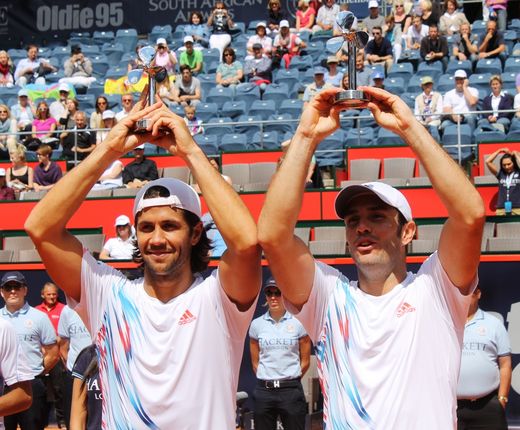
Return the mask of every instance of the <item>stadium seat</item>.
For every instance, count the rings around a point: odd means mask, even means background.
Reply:
[[[484,33],[486,32],[486,22],[485,22],[482,20],[475,20],[472,25],[472,33],[479,36]]]
[[[249,165],[250,169],[250,176],[249,183],[269,183],[277,168],[277,162],[259,162],[257,163],[252,163]]]
[[[442,65],[441,61],[430,64],[425,63],[427,62],[419,63],[419,65],[417,71],[415,75],[422,77],[425,76],[431,76],[434,80],[438,78],[439,76],[443,74]]]
[[[92,40],[97,44],[102,46],[104,44],[113,42],[114,38],[114,32],[112,31],[94,31],[92,36]]]
[[[285,113],[287,114],[274,114],[269,116],[268,120],[273,122],[268,122],[265,126],[265,131],[276,131],[282,135],[288,132],[293,133],[296,127],[298,121],[293,121],[292,115]]]
[[[335,166],[336,167],[343,166],[345,163],[346,150],[345,152],[345,134],[342,129],[338,129],[330,135],[323,139],[318,146],[315,153],[317,164],[321,167]]]
[[[510,53],[511,53],[515,43],[518,39],[518,35],[516,30],[512,29],[507,29],[507,30],[503,32],[504,41],[506,45],[507,51],[505,52]]]
[[[454,74],[456,70],[463,69],[469,76],[472,72],[472,64],[470,60],[465,60],[463,61],[450,61],[448,64],[446,71],[447,74]]]
[[[188,167],[186,166],[177,166],[175,167],[164,167],[162,177],[167,178],[172,178],[180,180],[186,183],[189,183],[190,171]]]
[[[434,82],[434,85],[437,91],[443,94],[455,88],[455,82],[453,74],[446,73],[439,78],[437,85],[436,86]]]
[[[219,150],[224,152],[233,151],[245,151],[248,149],[247,138],[247,134],[238,134],[230,134],[222,136],[219,145]]]
[[[221,114],[227,117],[236,118],[242,115],[247,114],[247,105],[245,101],[241,100],[234,101],[228,101],[223,104],[221,108]]]
[[[235,125],[235,130],[237,133],[246,134],[251,141],[255,133],[264,131],[263,127],[259,122],[263,120],[260,116],[256,115],[242,115],[235,120],[239,123]]]
[[[513,252],[517,253],[520,249],[520,238],[516,237],[512,238],[506,238],[490,237],[488,239],[487,248],[486,250],[490,252],[498,252],[502,251],[507,252]]]
[[[357,159],[349,161],[349,167],[348,171],[350,180],[374,181],[380,178],[379,177],[381,159],[370,159]]]
[[[263,120],[267,120],[267,119],[272,113],[276,111],[276,103],[272,100],[255,100],[252,104],[249,110],[249,115],[259,115]]]
[[[472,142],[472,132],[470,126],[466,124],[462,124],[460,127],[460,141],[461,147],[460,160],[459,157],[459,153],[458,144],[459,140],[458,134],[457,125],[451,125],[445,128],[442,138],[442,144],[451,157],[461,162],[467,159],[471,156],[471,147],[469,146]]]
[[[419,92],[415,93],[409,92],[405,92],[400,96],[407,105],[413,110],[415,105],[415,99]]]
[[[79,103],[79,107],[82,111],[83,110],[90,108],[95,108],[95,96],[92,94],[77,94],[76,97]]]
[[[405,62],[407,63],[394,63],[391,67],[388,73],[388,78],[399,77],[401,77],[407,80],[414,74],[413,67],[411,63]]]
[[[492,75],[501,74],[502,70],[502,64],[499,58],[494,58],[490,59],[481,59],[477,61],[475,68],[475,72],[480,74],[489,73]],[[519,66],[520,68],[520,61]]]
[[[80,46],[84,55],[89,57],[90,58],[93,56],[101,54],[100,49],[98,45],[82,44]]]
[[[289,93],[289,86],[285,83],[274,83],[269,85],[268,85],[264,92],[262,96],[262,100],[273,100],[278,107],[283,101],[287,100]]]
[[[421,92],[422,92],[421,83],[422,76],[415,74],[410,79],[406,88],[406,92],[413,93],[417,95]]]
[[[319,41],[311,40],[307,45],[306,49],[305,47],[305,52],[313,58],[315,64],[319,57],[324,51],[325,53],[325,46],[323,41]]]
[[[58,46],[53,49],[52,54],[51,53],[52,57],[53,58],[57,60],[60,66],[63,66],[65,60],[69,58],[70,56],[70,48],[66,46]]]
[[[505,222],[496,224],[496,237],[502,238],[503,237],[520,237],[520,222],[516,221],[512,222]]]
[[[347,131],[347,136],[345,142],[346,146],[350,147],[375,145],[376,143],[374,136],[374,129],[370,127],[363,128],[353,128]]]
[[[307,70],[313,66],[313,59],[311,55],[304,55],[302,56],[294,56],[291,60],[290,64],[289,65],[289,69],[297,69],[301,71],[303,71]]]
[[[205,101],[209,103],[216,103],[219,105],[223,105],[224,103],[233,99],[234,93],[233,89],[228,87],[212,87],[209,91],[205,97]]]
[[[127,69],[119,66],[118,64],[117,66],[113,66],[108,69],[105,74],[105,79],[118,79],[127,74]]]
[[[511,57],[513,58],[508,58],[505,63],[504,69],[504,73],[516,73],[516,74],[520,73],[520,58],[518,57]]]
[[[377,133],[377,145],[381,146],[385,146],[404,145],[404,143],[400,136],[382,127],[380,127]]]
[[[359,114],[361,118],[358,119],[361,128],[370,127],[377,127],[377,124],[370,110],[368,109],[363,109]]]
[[[149,40],[153,40],[155,42],[159,37],[165,38],[168,42],[171,41],[172,37],[172,26],[168,24],[164,25],[157,25],[153,26],[151,31],[149,34]]]
[[[520,57],[520,42],[517,42],[513,47],[511,50],[511,52],[510,56],[515,57]]]
[[[12,250],[0,250],[0,263],[9,263],[12,261],[14,253]]]
[[[216,135],[210,135],[198,134],[193,137],[195,141],[207,156],[219,156],[218,144],[218,140]]]
[[[204,124],[204,135],[214,135],[220,137],[226,134],[233,134],[234,132],[233,126],[231,125],[232,119],[229,117],[212,117],[207,124]]]
[[[120,43],[123,47],[124,51],[129,52],[133,52],[137,44],[138,38],[137,30],[133,28],[127,29],[119,29],[116,31],[115,40],[114,38],[115,43]]]
[[[397,77],[390,77],[384,80],[384,82],[385,90],[389,91],[391,93],[399,95],[405,92],[406,85],[405,84],[405,80],[403,77],[399,76]]]
[[[490,92],[489,81],[491,77],[491,73],[475,73],[471,75],[470,75],[468,79],[469,79],[469,84],[470,86],[478,89],[479,91],[479,95],[481,90],[485,92],[486,94]]]
[[[278,114],[290,114],[294,118],[300,117],[303,107],[303,101],[299,99],[293,99],[287,100],[287,99],[282,101],[278,109]]]
[[[406,179],[410,178],[414,176],[415,170],[416,158],[397,157],[395,158],[385,158],[383,161],[383,178],[397,178]]]
[[[346,251],[346,241],[344,238],[339,240],[321,241],[309,241],[309,249],[312,254],[316,256],[321,255],[323,256],[328,255],[340,255],[344,256]]]
[[[120,60],[121,60],[122,56],[125,51],[123,45],[119,43],[105,43],[102,47],[101,51],[106,55],[109,66],[113,66],[118,65]]]
[[[288,88],[293,88],[295,84],[300,83],[300,74],[299,70],[295,69],[279,69],[275,72],[273,82],[279,84],[283,83],[287,84]]]
[[[360,113],[361,112],[355,109],[348,109],[350,110],[342,111],[340,114],[340,120],[341,126],[343,130],[349,129],[355,127],[356,123],[356,118]]]
[[[229,176],[232,180],[233,184],[240,187],[250,182],[250,165],[246,163],[237,163],[235,164],[224,164],[222,167],[222,174]]]
[[[506,134],[498,130],[484,130],[478,126],[474,132],[474,139],[476,144],[483,142],[491,142],[502,141],[506,140]]]
[[[196,112],[197,118],[203,121],[203,122],[207,122],[210,118],[217,116],[218,114],[219,106],[215,103],[199,103],[196,107]]]
[[[279,133],[276,131],[270,131],[263,132],[258,132],[254,133],[251,143],[250,148],[253,149],[276,150],[280,150],[280,142]]]
[[[244,101],[248,110],[250,106],[251,106],[253,102],[260,99],[260,91],[259,87],[255,84],[251,83],[238,84],[235,90],[235,94],[234,101]]]
[[[104,78],[107,71],[109,67],[108,60],[108,59],[105,54],[100,54],[92,57],[91,58],[92,65],[93,69],[93,75],[96,77],[100,78]]]
[[[210,48],[206,49],[201,50],[205,64],[209,64],[213,61],[216,61],[218,64],[221,60],[220,55],[220,51],[216,48]]]

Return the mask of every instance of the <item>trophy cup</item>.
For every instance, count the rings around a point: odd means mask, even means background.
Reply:
[[[326,45],[329,52],[335,54],[346,45],[346,50],[348,53],[348,89],[339,93],[335,96],[335,103],[342,102],[353,108],[363,107],[368,101],[363,92],[357,89],[356,60],[357,50],[365,47],[368,41],[369,37],[368,33],[364,31],[357,31],[357,20],[353,13],[349,11],[340,11],[337,16],[336,21],[342,31],[342,36],[334,37],[328,40]]]
[[[144,72],[146,72],[148,76],[148,104],[151,105],[155,103],[155,89],[156,83],[155,76],[159,73],[164,71],[164,68],[159,66],[152,66],[152,64],[156,54],[155,48],[151,46],[144,46],[138,50],[138,58],[141,62],[142,66],[129,72],[128,75],[128,82],[131,84],[136,84],[141,78]],[[149,119],[144,118],[136,122],[136,126],[133,133],[148,133],[147,127],[149,123]]]

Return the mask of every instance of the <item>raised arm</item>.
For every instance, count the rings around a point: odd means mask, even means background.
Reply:
[[[509,148],[501,148],[486,157],[485,161],[486,165],[491,173],[495,176],[496,176],[499,170],[494,163],[495,160],[499,154],[504,153],[510,153]]]
[[[91,154],[57,183],[35,207],[25,222],[25,229],[32,239],[50,276],[56,284],[75,300],[80,300],[81,283],[80,279],[83,248],[80,242],[66,230],[66,224],[81,205],[87,194],[106,168],[114,161],[140,144],[148,140],[150,136],[134,135],[130,134],[136,120],[143,118],[150,114],[159,104],[140,110],[140,101],[130,115],[120,121],[110,132],[103,144],[95,147]]]
[[[227,246],[227,250],[222,257],[219,267],[219,273],[221,284],[228,297],[242,309],[248,309],[258,294],[261,284],[260,249],[258,245],[256,225],[249,211],[239,196],[225,180],[219,172],[213,168],[205,154],[194,141],[183,119],[173,113],[164,106],[160,111],[155,112],[152,118],[154,136],[158,131],[158,127],[168,127],[172,132],[162,145],[173,154],[181,157],[188,165],[200,189],[214,221]]]
[[[314,260],[307,246],[293,233],[302,204],[306,178],[313,154],[320,141],[339,127],[339,114],[343,107],[330,103],[334,96],[341,89],[333,88],[321,92],[304,108],[299,125],[281,165],[270,184],[258,223],[258,231],[259,241],[269,262],[270,268],[285,298],[298,308],[304,305],[308,299],[313,284],[314,274]]]
[[[360,87],[372,99],[368,106],[378,124],[398,134],[409,145],[425,168],[436,192],[442,201],[448,212],[448,218],[442,230],[438,251],[442,265],[453,284],[466,294],[476,275],[480,259],[481,240],[485,218],[485,208],[479,193],[469,181],[463,171],[433,139],[426,129],[416,120],[411,111],[401,99],[383,90],[370,87]]]

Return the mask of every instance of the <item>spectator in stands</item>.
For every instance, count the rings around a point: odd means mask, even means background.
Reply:
[[[31,138],[27,139],[24,144],[29,150],[34,151],[43,143],[47,144],[55,148],[57,147],[59,140],[55,134],[58,124],[55,118],[50,116],[48,103],[44,101],[40,101],[37,106],[36,117],[33,121],[32,126],[32,133]]]
[[[507,6],[508,0],[485,0],[485,5],[484,12],[487,10],[489,20],[494,20],[498,22],[498,31],[506,31],[507,21]],[[484,13],[484,19],[486,20],[486,13]]]
[[[184,111],[185,115],[184,120],[190,132],[191,136],[198,134],[204,134],[204,129],[202,125],[202,121],[196,117],[196,107],[188,105],[184,107]]]
[[[6,178],[6,171],[4,168],[0,168],[0,201],[10,200],[15,200],[15,190],[9,186],[7,185]]]
[[[514,109],[516,110],[515,119],[512,121],[517,121],[520,117],[520,73],[518,73],[516,77],[516,85],[517,93],[514,98]]]
[[[375,71],[372,75],[372,86],[376,88],[385,89],[384,85],[384,81],[385,77],[384,73],[380,71]]]
[[[122,174],[124,166],[120,160],[114,160],[105,170],[101,175],[96,183],[93,185],[92,190],[104,190],[116,188],[123,186],[123,179]]]
[[[456,60],[464,61],[469,60],[474,64],[478,59],[478,48],[475,43],[472,39],[471,34],[471,29],[469,23],[462,23],[460,26],[459,31],[453,35],[453,55]]]
[[[464,70],[460,69],[454,73],[455,88],[447,92],[443,97],[443,110],[445,114],[444,118],[441,124],[442,131],[449,125],[461,123],[465,123],[470,126],[472,131],[475,129],[477,117],[475,113],[469,113],[476,110],[479,97],[478,90],[470,86],[467,78],[467,74]]]
[[[11,113],[13,117],[17,122],[17,127],[19,132],[28,132],[32,131],[32,123],[36,114],[36,110],[34,105],[31,99],[29,99],[27,89],[20,89],[18,92],[18,104],[11,106]],[[19,140],[25,139],[28,135],[20,136]]]
[[[432,9],[432,2],[429,0],[419,0],[419,9],[421,10],[423,23],[427,26],[435,25],[439,26],[439,17],[438,12]]]
[[[30,83],[45,84],[46,82],[44,76],[49,73],[57,71],[57,69],[45,59],[38,59],[38,46],[31,44],[27,46],[27,58],[19,60],[14,75],[16,85],[22,86],[22,87]]]
[[[120,121],[128,115],[132,109],[134,105],[134,97],[132,93],[125,93],[127,94],[122,94],[121,99],[121,101],[123,109],[119,112],[116,115],[116,119],[118,122]]]
[[[268,10],[267,23],[268,33],[275,37],[280,30],[280,23],[283,21],[288,21],[290,17],[287,13],[282,7],[280,0],[270,0],[268,3]]]
[[[266,85],[272,81],[272,62],[270,58],[263,54],[263,49],[261,44],[257,43],[253,45],[253,57],[247,60],[246,61],[244,67],[244,73],[248,81],[259,85],[261,90],[265,89]]]
[[[379,27],[380,29],[384,26],[385,22],[384,20],[384,16],[379,13],[379,3],[375,0],[370,0],[368,4],[369,16],[363,19],[362,28],[370,34],[368,35],[372,35],[375,27]]]
[[[73,45],[71,48],[71,54],[64,64],[64,73],[65,77],[60,79],[60,83],[66,83],[81,87],[89,87],[92,83],[96,81],[96,78],[92,76],[93,69],[91,60],[82,53],[81,45]]]
[[[104,245],[99,257],[102,260],[114,259],[117,260],[131,260],[135,249],[134,244],[135,237],[130,220],[127,215],[120,215],[115,219],[116,238],[109,238]]]
[[[403,35],[407,34],[408,30],[412,24],[412,18],[410,14],[406,13],[404,2],[403,0],[397,0],[394,4],[393,9],[393,13],[394,21],[396,26],[400,27],[402,36]]]
[[[96,131],[96,144],[101,144],[105,139],[110,131],[116,123],[115,117],[115,113],[111,110],[105,110],[102,115],[103,125],[101,130]]]
[[[73,161],[76,154],[78,160],[82,160],[88,156],[94,149],[96,145],[96,132],[87,130],[87,118],[85,112],[79,110],[75,115],[74,120],[76,124],[74,131],[69,134],[66,139],[63,140],[62,144],[64,157]]]
[[[424,25],[422,19],[421,15],[414,15],[412,20],[412,24],[409,28],[405,38],[406,42],[406,50],[419,50],[421,46],[421,42],[423,38],[428,36],[429,29],[428,26]]]
[[[16,120],[12,118],[11,113],[7,105],[3,104],[0,104],[0,158],[7,158],[3,155],[7,155],[10,151],[15,149],[17,144],[16,135],[17,129]]]
[[[283,60],[286,69],[288,69],[291,61],[294,56],[300,55],[301,50],[307,47],[305,43],[297,34],[290,31],[288,20],[282,20],[279,26],[280,30],[273,42],[273,55],[272,62],[273,68],[278,68]]]
[[[138,42],[135,48],[135,56],[132,57],[129,61],[127,67],[127,72],[129,72],[136,69],[142,68],[144,64],[143,63],[139,57],[139,52],[141,48],[145,46],[145,43],[141,42]]]
[[[66,105],[67,109],[64,115],[59,120],[59,129],[63,131],[58,135],[61,143],[68,136],[70,132],[75,126],[75,115],[78,110],[79,106],[79,102],[75,99],[68,99]]]
[[[34,171],[27,163],[25,153],[25,147],[22,145],[17,145],[16,149],[15,149],[9,153],[12,165],[6,170],[6,180],[8,186],[18,191],[25,191],[33,189],[34,185],[33,184]]]
[[[180,55],[179,62],[180,65],[188,65],[192,71],[193,74],[196,75],[202,72],[203,64],[203,55],[202,51],[194,48],[194,39],[190,36],[185,36],[183,40],[185,49]]]
[[[506,58],[505,53],[505,44],[504,37],[502,32],[497,30],[497,22],[491,20],[487,22],[486,28],[486,32],[481,35],[479,39],[479,58],[495,58],[499,57],[504,64]]]
[[[104,124],[103,123],[102,115],[105,110],[109,109],[108,103],[108,99],[103,94],[97,97],[95,105],[95,111],[91,114],[90,119],[90,128],[95,129],[102,128]]]
[[[314,82],[306,86],[302,99],[304,103],[303,107],[304,109],[313,98],[320,92],[333,86],[325,81],[325,77],[326,69],[322,67],[318,66],[314,68]]]
[[[350,89],[349,84],[349,76],[348,72],[344,72],[342,77],[341,84],[341,88],[344,90],[348,90]]]
[[[176,69],[177,59],[176,54],[170,49],[167,42],[165,38],[159,37],[156,42],[156,54],[154,59],[152,62],[152,66],[157,66],[164,67],[169,74],[174,74]]]
[[[158,72],[155,77],[156,79],[156,94],[160,96],[161,100],[168,106],[174,101],[173,85],[165,69]]]
[[[497,318],[493,313],[484,312],[478,305],[481,295],[481,291],[478,287],[472,294],[466,323],[464,331],[462,357],[457,392],[458,403],[457,408],[458,428],[474,428],[476,423],[482,428],[497,430],[507,430],[508,426],[505,411],[511,386],[512,374],[511,347],[508,333],[502,321]]]
[[[513,112],[499,112],[503,110],[513,110],[514,99],[513,96],[502,91],[502,78],[498,75],[493,75],[490,79],[491,94],[488,95],[483,99],[481,111],[492,111],[492,113],[486,113],[482,114],[482,119],[478,122],[478,126],[485,126],[495,128],[507,134],[514,114]]]
[[[0,87],[11,87],[14,85],[13,68],[13,64],[11,58],[5,50],[0,50]]]
[[[357,86],[371,86],[371,70],[365,67],[364,60],[364,56],[363,52],[358,52],[356,59],[356,70]]]
[[[59,352],[56,333],[48,317],[42,312],[30,306],[26,300],[28,285],[24,276],[19,272],[6,272],[2,278],[1,285],[1,293],[6,305],[0,311],[0,317],[9,322],[15,329],[18,340],[27,360],[31,376],[35,377],[32,381],[33,402],[30,408],[23,412],[4,417],[5,429],[16,429],[19,423],[23,428],[34,429],[44,429],[47,421],[47,391],[43,376],[48,374],[59,361]]]
[[[391,43],[383,37],[382,27],[376,25],[372,30],[373,39],[369,41],[365,49],[367,64],[374,65],[383,65],[387,72],[393,63],[393,51]]]
[[[458,32],[462,24],[469,24],[464,12],[460,11],[458,5],[457,0],[445,0],[444,3],[445,12],[440,18],[439,29],[440,35],[453,35]]]
[[[328,56],[327,60],[327,64],[328,70],[325,75],[325,82],[337,87],[341,86],[342,74],[338,70],[338,65],[339,61],[336,56]]]
[[[216,75],[216,80],[217,86],[235,88],[235,86],[241,82],[244,76],[243,67],[242,63],[236,60],[236,55],[234,49],[230,47],[224,49],[222,61],[217,68]]]
[[[209,47],[218,49],[221,57],[222,57],[224,48],[226,48],[231,42],[231,36],[229,31],[235,26],[223,1],[216,0],[214,8],[208,18],[207,25],[212,31],[209,40]]]
[[[33,182],[35,191],[50,190],[54,185],[62,176],[62,171],[59,165],[55,162],[51,161],[52,149],[49,145],[44,144],[39,147],[36,152],[39,164],[34,169],[34,177]]]
[[[207,48],[209,45],[209,30],[205,23],[203,23],[203,18],[202,14],[198,11],[193,11],[190,15],[189,20],[189,24],[184,27],[184,36],[191,36],[194,41],[194,46],[197,48]]]
[[[67,101],[69,97],[70,91],[69,85],[66,83],[61,83],[58,88],[59,92],[59,98],[50,104],[49,109],[50,115],[54,118],[59,122],[61,118],[67,115]]]
[[[272,52],[273,39],[267,35],[265,22],[258,22],[256,25],[255,35],[253,35],[249,38],[246,46],[247,48],[247,55],[245,58],[246,60],[254,56],[253,49],[253,45],[258,43],[262,45],[263,53],[270,57]]]
[[[398,61],[401,55],[402,49],[402,35],[401,26],[395,24],[395,20],[392,14],[385,17],[385,25],[383,29],[384,38],[389,41],[392,47],[393,54],[393,58],[394,62]]]
[[[147,158],[146,158],[144,154],[145,145],[143,144],[138,146],[133,150],[134,160],[126,166],[123,171],[123,183],[128,188],[140,188],[147,184],[150,181],[158,179],[158,172],[156,162]]]
[[[190,105],[196,106],[201,101],[202,95],[201,85],[199,79],[192,76],[191,69],[186,64],[180,67],[181,76],[176,79],[173,90],[173,100],[172,104],[181,105],[183,106]]]
[[[439,36],[439,31],[437,25],[429,25],[429,35],[421,40],[420,54],[422,59],[428,64],[433,64],[439,61],[443,63],[443,70],[445,70],[447,66],[449,57],[449,53],[447,39],[443,36]]]
[[[443,100],[442,96],[439,92],[433,91],[433,78],[429,76],[424,76],[421,80],[421,87],[423,92],[417,96],[415,100],[414,113],[419,122],[425,126],[436,140],[439,141],[439,134],[438,129],[441,123],[440,119],[443,112]]]
[[[296,13],[296,32],[308,31],[312,31],[314,24],[316,13],[315,9],[309,5],[310,0],[299,0],[297,5],[298,7]]]
[[[497,177],[499,184],[498,198],[496,206],[496,215],[502,216],[505,215],[520,215],[520,153],[517,151],[512,151],[506,147],[499,149],[486,157],[485,162],[490,172]],[[499,154],[504,154],[500,160],[500,167],[498,170],[494,162]]]
[[[335,0],[325,0],[322,4],[322,6],[318,9],[316,17],[316,23],[312,29],[313,33],[327,34],[332,36],[334,26],[337,16],[339,12],[339,5],[335,3]]]

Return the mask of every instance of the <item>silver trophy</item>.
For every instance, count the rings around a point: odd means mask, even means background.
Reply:
[[[349,11],[340,11],[336,18],[336,22],[342,30],[342,36],[334,37],[328,40],[326,45],[329,52],[336,54],[339,50],[344,49],[348,54],[348,89],[337,94],[334,101],[345,103],[353,108],[363,107],[368,102],[368,98],[364,95],[363,91],[357,90],[356,60],[357,50],[365,47],[369,39],[368,33],[364,31],[357,31],[357,20],[354,14]]]
[[[163,67],[152,65],[156,54],[155,48],[151,46],[144,46],[138,50],[138,59],[141,64],[138,68],[133,70],[128,73],[128,82],[131,84],[136,84],[141,78],[144,72],[146,72],[148,76],[148,104],[151,105],[155,103],[155,92],[156,82],[155,77],[157,74],[165,71]],[[149,124],[149,119],[144,118],[137,121],[134,131],[136,133],[148,133],[147,127]]]

